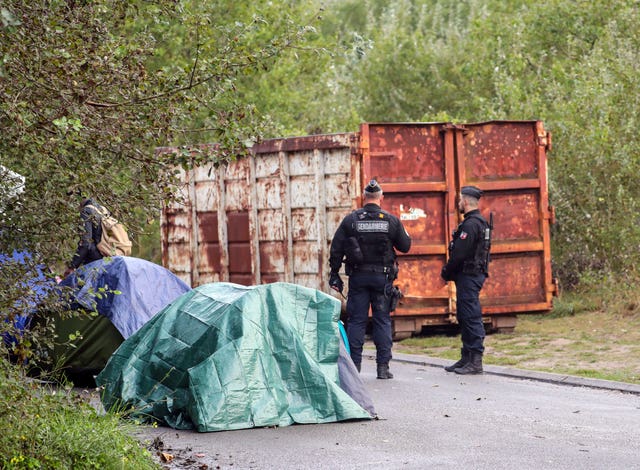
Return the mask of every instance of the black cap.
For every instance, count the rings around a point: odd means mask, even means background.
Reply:
[[[370,193],[374,193],[382,191],[381,187],[375,179],[372,179],[365,188],[365,192]]]
[[[479,199],[481,198],[483,194],[482,190],[474,186],[465,186],[461,188],[461,193],[462,195],[466,195],[474,198]]]

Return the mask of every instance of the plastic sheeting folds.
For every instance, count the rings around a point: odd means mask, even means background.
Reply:
[[[98,385],[104,385],[103,403],[106,409],[125,406],[139,416],[148,416],[177,429],[195,429],[202,432],[269,426],[284,426],[296,423],[322,423],[353,419],[370,419],[371,415],[340,387],[338,365],[340,342],[338,327],[340,304],[338,300],[317,290],[286,283],[278,283],[248,287],[227,283],[204,284],[183,295],[164,309],[121,345],[97,378]]]

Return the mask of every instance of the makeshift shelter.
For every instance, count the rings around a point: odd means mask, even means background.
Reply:
[[[141,417],[149,417],[177,429],[195,429],[202,432],[269,426],[284,426],[296,423],[321,423],[355,419],[370,419],[375,413],[353,363],[345,352],[340,356],[340,335],[338,329],[340,301],[320,291],[288,283],[276,283],[248,287],[229,283],[214,283],[200,286],[178,298],[119,347],[95,382],[105,387],[102,400],[106,409],[125,407]],[[353,393],[340,387],[344,381],[359,389]],[[339,371],[339,361],[344,367]]]
[[[157,313],[181,295],[190,290],[189,286],[168,270],[152,262],[132,257],[116,256],[95,261],[79,268],[60,282],[60,286],[71,287],[74,291],[71,309],[84,309],[95,314],[61,318],[54,315],[58,340],[52,353],[54,365],[74,375],[98,373],[106,364],[110,356],[124,340],[136,332]],[[72,346],[68,344],[69,334],[77,337]],[[43,321],[46,314],[41,313],[38,321]]]
[[[13,308],[8,311],[0,312],[0,318],[7,322],[11,323],[10,331],[3,331],[2,338],[7,345],[15,345],[29,325],[31,318],[37,307],[46,297],[55,285],[53,278],[47,275],[47,268],[42,264],[28,251],[23,251],[14,250],[11,255],[0,253],[0,281],[5,282],[13,282],[16,287],[22,291],[23,295],[15,300]]]

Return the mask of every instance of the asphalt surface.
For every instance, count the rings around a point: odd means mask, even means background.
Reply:
[[[525,379],[557,384],[606,390],[618,391],[640,395],[640,385],[597,379],[584,378],[568,375],[533,371],[501,366],[483,365],[484,375],[494,375],[521,379]],[[393,352],[394,361],[425,366],[431,366],[439,369],[452,362],[447,360],[417,355],[402,354]],[[367,357],[371,359],[375,359],[375,355],[368,352]]]
[[[374,402],[379,419],[372,420],[207,433],[174,430],[170,428],[143,428],[138,437],[156,453],[163,452],[167,469],[429,469],[640,469],[640,386],[623,383],[528,371],[496,366],[485,366],[485,373],[477,376],[462,376],[445,372],[442,367],[450,362],[441,359],[395,353],[390,367],[396,378],[389,380],[376,380],[374,356],[366,354],[361,376]]]

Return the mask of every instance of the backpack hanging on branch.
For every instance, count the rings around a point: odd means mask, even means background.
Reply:
[[[117,219],[112,216],[106,208],[102,207],[91,206],[100,216],[100,221],[102,232],[101,239],[96,245],[101,254],[106,257],[113,256],[129,256],[131,253],[132,243],[125,228]]]

